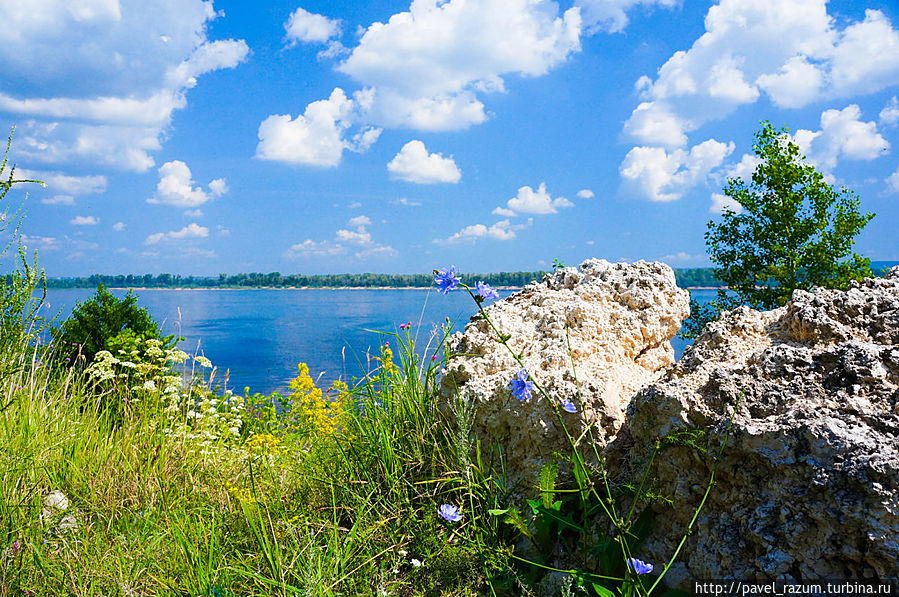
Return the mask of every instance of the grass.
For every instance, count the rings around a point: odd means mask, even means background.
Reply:
[[[386,348],[376,369],[353,390],[338,388],[333,396],[319,391],[302,371],[291,397],[280,397],[288,410],[272,417],[261,397],[221,395],[182,363],[177,397],[151,397],[120,382],[95,387],[89,371],[56,362],[52,348],[24,341],[2,355],[12,372],[1,383],[0,431],[0,595],[371,595],[480,594],[515,581],[501,533],[478,513],[500,504],[502,484],[469,459],[467,442],[459,442],[459,414],[440,411],[435,386],[438,362],[420,363],[407,336],[391,338],[400,348],[398,364]],[[436,513],[443,502],[459,506],[465,515],[459,523],[444,522]],[[63,492],[71,504],[64,512],[45,507],[44,500],[51,491]],[[222,430],[234,425],[233,409],[243,401],[243,419],[238,436]],[[186,413],[213,399],[204,421]],[[63,516],[74,516],[76,527],[60,529]],[[123,411],[108,404],[132,404]]]

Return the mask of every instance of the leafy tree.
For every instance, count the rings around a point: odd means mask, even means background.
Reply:
[[[137,296],[129,290],[124,299],[118,299],[101,284],[97,289],[97,293],[86,301],[77,303],[70,317],[61,323],[52,333],[61,353],[74,355],[79,353],[89,364],[100,350],[110,350],[110,342],[127,329],[135,336],[146,339],[155,338],[163,341],[164,346],[173,342],[174,336],[161,337],[158,326],[147,310],[137,305]]]
[[[705,237],[711,261],[717,265],[715,276],[729,287],[738,301],[759,308],[767,309],[786,304],[795,289],[809,290],[813,287],[845,288],[850,280],[871,276],[870,260],[851,252],[854,239],[875,214],[859,214],[859,199],[855,193],[844,188],[837,190],[826,182],[823,174],[807,163],[785,128],[778,131],[765,120],[762,129],[755,134],[754,152],[761,161],[748,184],[740,178],[729,179],[723,192],[741,206],[742,212],[726,209],[720,222],[710,221]],[[728,303],[722,291],[718,303]]]

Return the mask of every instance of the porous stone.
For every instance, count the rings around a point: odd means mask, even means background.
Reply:
[[[673,554],[707,488],[710,474],[732,414],[732,427],[707,500],[694,529],[666,577],[669,583],[687,588],[694,579],[798,580],[895,577],[899,567],[899,266],[882,278],[853,282],[847,291],[817,289],[814,293],[796,291],[787,306],[761,313],[742,306],[710,324],[680,361],[638,393],[629,406],[625,425],[609,452],[636,472],[646,460],[657,437],[682,438],[687,430],[706,432],[692,437],[708,450],[704,454],[680,440],[655,456],[656,490],[673,498],[673,504],[656,502],[655,531],[638,552],[641,559],[663,564]]]
[[[526,370],[545,388],[553,404],[568,398],[575,403],[578,413],[561,412],[562,420],[573,438],[580,439],[589,424],[592,431],[580,440],[580,450],[588,460],[619,431],[629,398],[675,359],[670,342],[689,313],[689,293],[677,287],[672,269],[665,264],[640,261],[630,264],[591,259],[578,266],[559,269],[507,298],[487,306],[485,310],[500,334],[509,335],[508,344],[521,358]],[[509,385],[521,368],[485,319],[476,316],[465,328],[448,339],[447,351],[454,354],[441,377],[441,389],[446,400],[461,396],[474,410],[474,431],[486,447],[495,442],[502,446],[509,478],[529,486],[535,485],[539,468],[557,452],[569,453],[570,449],[553,407],[536,392],[530,400],[522,402],[513,397]]]

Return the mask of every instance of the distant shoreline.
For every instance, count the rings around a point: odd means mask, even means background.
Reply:
[[[160,291],[219,291],[223,290],[234,291],[277,290],[291,291],[296,290],[419,290],[436,290],[435,286],[404,286],[400,287],[382,286],[356,286],[312,287],[255,286],[251,287],[108,287],[109,290]],[[682,288],[688,290],[708,290],[727,289],[727,286],[690,286]],[[498,290],[522,290],[524,286],[494,286]],[[71,288],[50,288],[54,290],[69,290],[84,289],[93,290],[93,287],[73,287]]]

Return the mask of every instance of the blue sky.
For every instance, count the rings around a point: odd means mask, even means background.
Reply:
[[[12,152],[20,174],[43,179],[48,186],[29,185],[23,238],[51,277],[101,273],[422,272],[452,264],[464,271],[530,270],[597,257],[613,260],[661,259],[677,267],[708,266],[702,233],[727,201],[720,193],[726,178],[752,173],[752,136],[762,118],[789,128],[807,156],[834,181],[858,192],[864,209],[878,214],[858,239],[856,250],[875,260],[899,260],[899,11],[894,3],[808,0],[724,0],[716,3],[668,0],[444,0],[275,3],[105,0],[21,2],[0,1],[0,125],[17,127]]]

